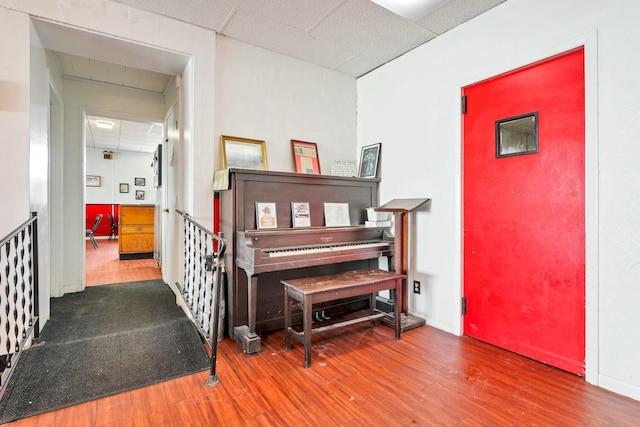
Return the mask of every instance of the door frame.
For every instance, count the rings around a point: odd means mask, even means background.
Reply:
[[[468,75],[456,88],[459,96],[465,87],[493,77],[538,63],[580,47],[584,47],[585,93],[585,380],[598,386],[599,345],[599,276],[598,259],[599,237],[598,231],[599,213],[598,203],[599,185],[598,166],[599,160],[598,121],[598,53],[597,48],[598,32],[594,30],[561,42],[553,46],[542,46],[518,51],[518,55],[513,55],[514,61],[513,65],[482,74],[478,73]],[[454,309],[453,313],[459,317],[452,322],[458,328],[454,332],[458,335],[462,335],[464,318],[461,314],[464,291],[463,271],[464,265],[463,193],[464,189],[463,174],[463,152],[464,142],[462,115],[458,129],[460,139],[458,174],[460,178],[458,200],[459,205],[458,218],[460,226],[457,238],[459,242],[458,277],[460,285],[458,296],[453,298]]]

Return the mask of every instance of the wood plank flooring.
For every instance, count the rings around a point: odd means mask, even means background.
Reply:
[[[85,279],[86,286],[91,286],[115,283],[129,282],[162,278],[161,270],[154,259],[130,260],[119,261],[118,240],[97,239],[98,249],[94,249],[89,241],[86,242],[86,272]]]
[[[11,426],[274,426],[634,426],[640,425],[640,402],[588,384],[581,378],[467,337],[458,337],[428,326],[405,332],[397,342],[392,329],[379,325],[372,329],[363,323],[342,329],[315,335],[313,341],[312,368],[304,369],[303,346],[295,341],[291,352],[284,351],[284,336],[282,331],[263,334],[262,351],[247,356],[235,342],[227,338],[219,344],[217,372],[221,382],[213,387],[206,387],[207,371],[7,424]]]

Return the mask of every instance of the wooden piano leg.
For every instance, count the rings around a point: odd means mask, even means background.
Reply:
[[[257,298],[258,280],[257,276],[252,275],[248,283],[248,314],[247,312],[249,330],[251,333],[255,333],[256,329]]]
[[[259,352],[261,348],[261,339],[256,333],[257,292],[257,284],[258,280],[257,276],[253,275],[248,279],[248,286],[247,307],[248,311],[247,316],[247,325],[238,326],[234,328],[234,339],[242,346],[245,353],[249,354]]]

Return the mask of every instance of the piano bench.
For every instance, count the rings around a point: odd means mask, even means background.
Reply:
[[[286,351],[291,349],[291,335],[304,344],[305,368],[309,368],[311,364],[311,338],[313,334],[369,320],[372,328],[375,324],[375,320],[385,316],[392,316],[396,339],[400,339],[401,329],[401,304],[397,303],[402,300],[402,281],[406,279],[406,275],[377,269],[363,269],[322,276],[285,280],[280,281],[284,286],[285,345]],[[313,304],[356,296],[370,294],[369,314],[356,318],[314,328],[312,326]],[[390,290],[395,293],[395,305],[393,315],[376,310],[375,296],[377,291]],[[302,333],[292,328],[292,310],[294,301],[302,303],[303,319]]]

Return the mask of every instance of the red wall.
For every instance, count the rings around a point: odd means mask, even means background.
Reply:
[[[113,213],[116,223],[118,222],[119,205],[107,204],[86,204],[86,221],[85,228],[89,229],[93,228],[95,220],[98,214],[102,213],[103,217],[97,231],[93,234],[96,236],[109,236],[111,233],[111,226],[109,220],[108,213]],[[116,230],[116,235],[118,234]]]

